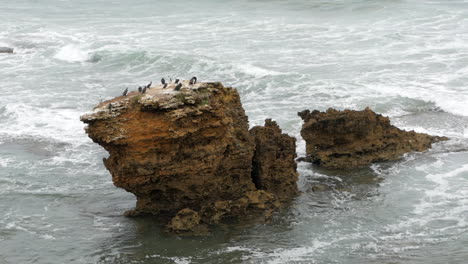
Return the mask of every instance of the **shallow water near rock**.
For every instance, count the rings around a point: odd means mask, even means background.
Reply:
[[[468,47],[468,2],[459,0],[439,1],[369,1],[365,0],[265,1],[223,1],[205,0],[192,3],[177,0],[169,2],[140,0],[129,3],[122,1],[22,1],[3,2],[0,11],[0,46],[15,48],[13,54],[0,54],[0,255],[0,263],[464,263],[468,257],[468,106]],[[393,124],[404,129],[451,137],[449,141],[438,143],[428,152],[408,154],[398,161],[377,164],[357,170],[343,171],[321,169],[306,163],[299,162],[299,187],[302,193],[288,209],[275,215],[270,223],[255,223],[250,227],[219,227],[211,236],[199,238],[182,238],[165,234],[151,218],[126,218],[121,214],[134,206],[135,197],[113,186],[110,175],[101,162],[108,154],[85,135],[79,116],[94,107],[100,100],[119,96],[126,86],[131,90],[167,75],[187,79],[195,74],[200,80],[219,81],[238,89],[251,126],[263,124],[265,118],[271,117],[288,133],[298,138],[298,156],[305,156],[305,145],[299,134],[302,123],[296,112],[306,109],[348,108],[360,110],[368,106],[391,119]]]

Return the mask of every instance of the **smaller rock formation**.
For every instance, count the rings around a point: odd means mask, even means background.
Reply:
[[[306,142],[306,150],[307,156],[304,160],[329,168],[352,168],[367,165],[373,162],[386,161],[399,159],[403,154],[413,151],[424,151],[431,147],[432,143],[443,140],[447,140],[447,138],[428,135],[411,131],[404,131],[390,124],[389,118],[376,113],[368,108],[362,111],[347,110],[341,111],[329,108],[326,112],[321,112],[317,110],[311,111],[307,110],[297,113],[304,121],[301,134]]]
[[[0,53],[13,53],[14,49],[9,47],[0,47]]]

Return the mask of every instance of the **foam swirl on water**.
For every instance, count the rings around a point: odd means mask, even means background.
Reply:
[[[82,50],[76,46],[71,44],[70,44],[63,47],[55,54],[54,58],[64,61],[69,62],[82,62],[87,61],[90,57],[89,53],[85,51]]]

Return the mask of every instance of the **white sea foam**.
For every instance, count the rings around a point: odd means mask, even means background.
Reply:
[[[457,228],[465,228],[465,220],[462,215],[468,210],[466,203],[467,190],[462,186],[468,186],[464,181],[463,175],[468,175],[468,164],[465,164],[460,167],[451,170],[447,172],[437,173],[430,173],[426,175],[427,179],[436,186],[429,188],[423,190],[424,195],[416,205],[413,212],[421,217],[412,218],[403,223],[407,226],[412,226],[417,225],[421,226],[430,225],[434,220],[445,221],[444,226],[438,229],[443,230]],[[429,171],[442,169],[439,163],[435,167],[428,166],[424,168],[420,167],[419,169]]]
[[[440,94],[435,97],[433,99],[436,103],[436,105],[448,112],[457,115],[464,116],[468,116],[468,95],[460,94],[454,97],[454,96]]]
[[[11,158],[5,157],[0,157],[0,167],[6,167],[11,163],[12,163],[13,160]]]
[[[268,256],[274,258],[266,262],[272,264],[277,264],[293,262],[298,261],[310,260],[315,252],[320,249],[329,246],[333,243],[329,242],[325,242],[314,239],[311,246],[293,248],[291,249],[280,249],[276,250]]]
[[[26,137],[49,138],[62,142],[75,143],[83,143],[87,141],[86,137],[83,136],[83,125],[79,120],[80,113],[77,109],[49,108],[43,108],[21,103],[13,103],[5,105],[5,115],[9,120],[8,125],[4,125],[0,127],[0,134],[4,134],[16,137]]]
[[[248,63],[243,63],[245,64],[238,64],[237,67],[238,70],[247,74],[252,75],[258,78],[264,77],[267,76],[280,75],[281,73],[279,72],[267,69]]]
[[[159,258],[174,261],[174,263],[179,264],[188,264],[192,263],[192,262],[190,257],[170,257],[164,256],[157,254],[153,254],[151,255],[146,255],[145,257],[146,259]]]
[[[55,54],[54,58],[65,61],[70,62],[83,62],[89,59],[91,55],[87,52],[74,45],[70,44],[63,47]]]
[[[40,235],[40,237],[46,240],[53,240],[57,239],[53,236],[49,234],[44,234]]]

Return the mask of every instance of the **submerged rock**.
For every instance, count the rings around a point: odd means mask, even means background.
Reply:
[[[186,208],[181,210],[172,218],[167,226],[169,230],[175,233],[189,234],[194,235],[202,235],[208,232],[206,225],[201,224],[201,218],[199,213],[189,208]]]
[[[176,233],[193,231],[206,224],[216,224],[226,219],[239,220],[250,214],[268,215],[280,206],[279,201],[296,193],[295,183],[297,179],[296,166],[294,162],[295,152],[294,139],[282,133],[275,123],[269,120],[265,128],[255,128],[249,134],[247,117],[242,106],[236,89],[224,87],[221,83],[198,83],[190,86],[185,80],[181,91],[174,91],[175,84],[171,84],[164,90],[162,86],[152,87],[143,94],[133,92],[102,103],[91,112],[82,116],[81,120],[89,125],[85,129],[91,139],[105,148],[111,154],[103,163],[111,173],[114,184],[134,194],[137,199],[136,208],[126,215],[152,214],[172,218],[168,225],[168,229]],[[256,186],[252,177],[253,159],[260,162],[261,166],[254,165],[254,174],[256,179],[262,179],[262,186]],[[264,150],[275,149],[277,156],[268,157]],[[274,133],[255,132],[265,129]],[[285,167],[275,172],[280,164]]]
[[[444,137],[438,137],[412,131],[404,131],[390,124],[389,118],[376,113],[368,108],[362,111],[347,110],[341,111],[329,108],[326,112],[322,112],[315,110],[311,112],[307,110],[297,113],[304,121],[301,132],[302,136],[306,142],[306,150],[307,156],[304,160],[309,161],[324,167],[333,168],[352,168],[367,165],[374,162],[393,160],[399,159],[403,154],[413,151],[424,151],[431,147],[432,143],[443,140],[448,140]]]
[[[13,53],[14,51],[14,49],[9,47],[0,47],[0,53]]]

